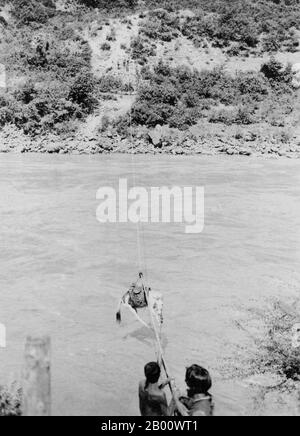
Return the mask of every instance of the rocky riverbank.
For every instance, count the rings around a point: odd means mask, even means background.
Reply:
[[[77,154],[110,154],[114,153],[133,154],[205,155],[216,155],[220,154],[250,156],[262,156],[300,158],[300,140],[296,137],[280,140],[276,137],[257,135],[250,131],[240,132],[230,135],[222,133],[216,134],[194,135],[190,133],[181,132],[176,134],[170,129],[159,127],[152,130],[144,130],[134,133],[132,140],[110,132],[91,136],[80,134],[62,137],[55,135],[50,135],[32,138],[26,135],[21,131],[9,126],[0,132],[0,153],[22,153]]]

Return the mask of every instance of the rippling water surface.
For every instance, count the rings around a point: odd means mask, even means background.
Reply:
[[[25,335],[51,334],[52,339],[53,414],[123,415],[138,414],[137,383],[142,376],[144,363],[154,359],[153,338],[125,312],[123,327],[116,326],[114,319],[118,299],[134,279],[138,269],[135,225],[100,225],[95,218],[97,189],[101,186],[117,186],[119,177],[132,178],[131,157],[29,156],[0,155],[0,239],[0,321],[7,325],[7,349],[0,349],[0,381],[8,381],[20,375]],[[236,325],[242,310],[255,305],[259,307],[274,296],[287,297],[299,289],[300,193],[300,163],[296,161],[215,158],[136,157],[135,162],[138,184],[145,187],[166,185],[205,186],[206,194],[205,231],[199,235],[185,235],[183,226],[178,224],[145,225],[142,233],[145,267],[153,289],[161,290],[165,297],[165,321],[163,342],[168,363],[179,384],[183,388],[185,365],[198,362],[208,367],[213,375],[217,415],[248,414],[253,406],[250,389],[241,382],[224,380],[223,365],[228,358],[237,359],[236,350],[245,348],[246,338]],[[273,413],[281,414],[274,404]]]

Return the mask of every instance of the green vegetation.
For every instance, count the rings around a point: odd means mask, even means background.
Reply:
[[[111,44],[109,42],[105,42],[101,45],[101,49],[104,51],[110,51],[111,49]]]
[[[180,28],[181,30],[180,20],[179,15],[162,9],[158,9],[160,10],[150,11],[143,23],[140,30],[140,34],[144,35],[151,40],[159,40],[167,42],[171,41],[175,38],[181,35]]]
[[[16,390],[14,386],[13,385],[11,390],[6,388],[0,387],[0,417],[5,416],[20,416],[22,415],[21,408],[21,398],[22,394],[20,389]]]
[[[136,7],[139,1],[135,0],[112,0],[114,1],[108,0],[78,0],[79,2],[80,3],[88,7],[90,7],[109,10],[118,9],[132,9]]]
[[[12,3],[12,13],[16,20],[18,25],[26,25],[34,23],[46,23],[49,19],[55,15],[56,9],[55,2],[51,0],[14,0]]]
[[[288,310],[279,302],[274,304],[272,310],[264,320],[266,327],[267,335],[260,345],[261,353],[258,361],[257,358],[254,363],[255,367],[258,365],[262,372],[269,371],[275,372],[288,380],[296,381],[300,381],[300,359],[299,348],[293,348],[292,343],[293,331],[293,327],[297,321],[295,314],[292,309]]]
[[[8,92],[0,97],[0,126],[11,123],[22,129],[27,133],[37,135],[50,130],[60,132],[72,129],[72,121],[82,119],[94,109],[96,102],[93,96],[94,88],[94,82],[90,66],[91,52],[88,44],[74,29],[71,23],[67,25],[62,17],[57,17],[54,22],[49,21],[44,24],[42,33],[29,18],[29,11],[41,21],[32,8],[34,1],[29,2],[19,2],[18,17],[24,18],[17,21],[17,28],[10,28],[5,35],[1,57],[1,62],[6,65],[9,82]],[[51,2],[45,1],[36,7],[50,9]],[[41,20],[44,22],[45,14]]]
[[[234,0],[230,1],[210,0],[145,0],[145,6],[150,9],[149,13],[141,13],[141,18],[144,18],[139,34],[152,40],[169,42],[181,35],[188,36],[198,47],[210,41],[216,47],[220,47],[225,50],[231,55],[236,54],[243,54],[248,51],[276,52],[280,50],[293,52],[299,48],[299,41],[296,31],[300,29],[300,6],[298,0]],[[79,0],[88,7],[95,7],[110,11],[131,11],[137,9],[139,1],[131,0]],[[182,17],[179,11],[188,8],[194,12],[194,16]]]
[[[151,44],[145,39],[140,35],[138,36],[132,40],[131,45],[131,54],[133,59],[138,61],[139,65],[143,65],[147,64],[149,57],[155,56],[156,54],[156,48],[155,44]]]
[[[198,47],[211,42],[213,46],[223,48],[229,55],[242,54],[249,51],[276,52],[280,50],[295,52],[299,46],[299,41],[295,30],[300,29],[300,6],[298,1],[274,2],[266,0],[235,0],[231,2],[211,0],[213,1],[199,0],[200,1],[170,2],[165,2],[165,10],[150,11],[141,28],[141,32],[150,38],[163,41],[170,41],[180,35],[188,37]],[[189,6],[194,12],[194,16],[180,18],[179,9],[183,9]],[[162,2],[149,2],[154,7],[162,7]]]
[[[92,70],[92,53],[89,43],[91,38],[96,38],[106,25],[110,27],[97,47],[104,57],[116,54],[117,29],[108,19],[117,15],[122,17],[122,23],[133,29],[134,18],[128,15],[138,11],[140,19],[138,34],[132,37],[130,45],[117,41],[124,54],[136,61],[136,78],[138,83],[137,98],[132,109],[132,120],[134,125],[152,127],[165,124],[184,130],[195,124],[203,117],[211,123],[236,124],[246,125],[264,121],[273,126],[285,126],[285,117],[293,112],[295,102],[291,69],[285,67],[272,58],[262,68],[260,72],[241,72],[233,75],[224,68],[216,68],[212,70],[193,71],[185,67],[173,67],[163,62],[151,67],[156,61],[158,51],[172,41],[175,48],[179,49],[180,38],[188,38],[198,47],[217,46],[231,56],[245,54],[267,52],[274,54],[280,50],[297,51],[299,43],[296,30],[300,28],[300,7],[298,1],[244,0],[223,1],[219,0],[180,0],[169,1],[147,0],[142,11],[139,10],[139,2],[135,0],[77,0],[77,5],[73,12],[57,11],[55,0],[14,0],[11,11],[13,20],[4,26],[0,40],[0,62],[7,67],[8,91],[0,94],[0,127],[11,123],[29,135],[38,135],[49,132],[69,134],[73,132],[80,121],[84,121],[104,100],[117,98],[112,94],[134,91],[133,86],[122,82],[120,62],[116,73],[110,65],[102,77],[94,78]],[[128,115],[116,123],[121,130],[128,126]],[[181,12],[188,7],[193,13],[186,14]],[[2,7],[7,2],[1,0]],[[95,21],[90,24],[91,16]]]
[[[153,70],[145,67],[142,71],[142,83],[138,91],[138,97],[132,109],[132,122],[137,125],[145,125],[149,127],[154,127],[158,124],[163,125],[168,124],[172,127],[185,129],[197,123],[200,118],[208,118],[210,122],[220,122],[226,124],[251,124],[257,122],[266,120],[278,100],[283,104],[283,96],[293,95],[291,70],[272,60],[262,66],[261,72],[257,73],[249,72],[244,73],[240,72],[233,76],[229,74],[222,68],[217,68],[211,71],[193,71],[185,67],[173,68],[161,61]],[[262,113],[262,109],[266,102],[270,102],[269,112]],[[124,117],[119,123],[124,127]]]
[[[123,92],[125,93],[132,92],[133,88],[132,84],[123,82],[120,77],[117,77],[111,74],[106,74],[99,79],[95,81],[95,89],[96,93],[101,94],[102,93],[107,94],[112,93],[119,93]]]

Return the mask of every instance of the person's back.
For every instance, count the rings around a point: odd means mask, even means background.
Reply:
[[[158,364],[153,361],[145,366],[145,372],[146,380],[141,381],[139,385],[139,391],[140,411],[142,416],[168,416],[168,407],[167,400],[166,396],[164,392],[158,385],[158,381],[160,377],[160,368]]]
[[[146,388],[146,381],[141,381],[139,389],[140,406],[141,416],[167,416],[167,401],[165,393],[161,390],[160,390],[158,386],[151,385]]]

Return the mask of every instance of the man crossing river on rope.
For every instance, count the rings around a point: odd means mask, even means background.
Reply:
[[[149,308],[154,314],[161,328],[163,321],[162,311],[163,305],[162,295],[160,293],[151,291],[151,288],[145,286],[143,273],[140,273],[137,282],[132,284],[130,288],[123,296],[120,302],[118,310],[116,314],[117,322],[121,323],[121,308],[123,304],[126,307],[131,311],[141,324],[149,328],[149,327],[140,317],[137,313],[138,309]]]

